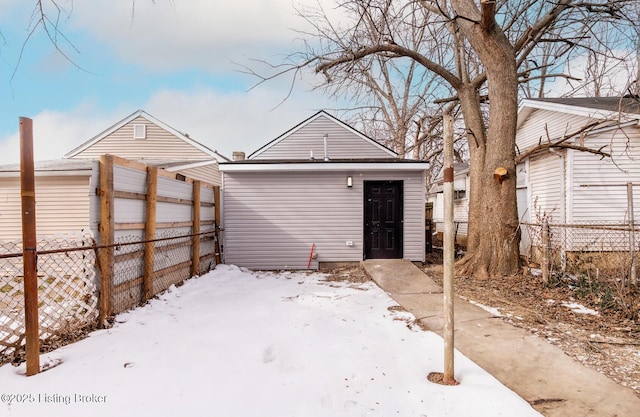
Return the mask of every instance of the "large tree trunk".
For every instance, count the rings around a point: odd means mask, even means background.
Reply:
[[[479,11],[472,0],[452,0],[458,15],[472,18],[458,22],[464,34],[484,65],[487,79],[489,102],[489,118],[488,129],[483,126],[477,89],[463,89],[458,91],[466,125],[469,133],[470,171],[470,185],[468,246],[466,256],[458,262],[459,273],[483,277],[514,274],[519,268],[519,235],[516,199],[515,142],[517,116],[517,76],[514,50],[504,34],[496,29],[496,25],[485,26]],[[494,174],[497,168],[506,168],[506,176],[496,179]]]

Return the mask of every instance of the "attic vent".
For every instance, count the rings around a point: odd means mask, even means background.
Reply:
[[[136,139],[146,139],[146,125],[144,124],[134,124],[133,127],[133,138]]]

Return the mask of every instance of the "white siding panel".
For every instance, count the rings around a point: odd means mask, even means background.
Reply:
[[[201,202],[215,203],[214,195],[214,191],[213,188],[202,186],[200,188],[200,194]]]
[[[215,219],[215,215],[214,208],[209,206],[201,206],[200,211],[200,217],[201,221],[212,221]]]
[[[550,216],[553,222],[560,223],[564,222],[564,209],[563,205],[564,193],[564,165],[563,158],[555,153],[548,152],[530,159],[531,202],[529,201],[531,217],[535,219],[536,214]]]
[[[173,179],[162,177],[158,177],[158,195],[166,197],[178,198],[180,199],[191,200],[193,196],[193,185],[189,183],[180,181]]]
[[[624,131],[604,132],[596,136],[590,136],[587,144],[592,147],[597,148],[605,146],[604,150],[612,154],[612,158],[605,158],[585,152],[573,152],[573,204],[572,209],[573,217],[572,221],[577,223],[594,221],[603,222],[622,222],[628,219],[627,189],[625,183],[630,182],[640,185],[640,129],[633,127]],[[640,186],[634,186],[634,218],[638,219],[640,215]]]
[[[114,190],[137,193],[146,193],[147,179],[147,174],[146,170],[139,170],[114,164],[113,171]]]
[[[131,199],[115,198],[114,201],[114,223],[137,223],[145,221],[146,203],[144,200],[135,200]]]
[[[393,157],[389,153],[325,116],[321,116],[281,140],[262,152],[253,157],[253,159],[293,159],[304,160],[309,159],[311,150],[315,159],[324,159],[324,135],[327,134],[327,154],[330,159],[375,158],[388,158]]]
[[[522,124],[518,130],[516,137],[517,146],[520,152],[525,150],[540,143],[544,143],[551,139],[557,139],[568,133],[574,132],[585,125],[590,122],[589,118],[582,116],[572,115],[555,111],[545,110],[534,110],[527,120]]]
[[[105,154],[111,154],[130,159],[184,159],[203,160],[212,159],[209,155],[162,128],[142,117],[138,117],[99,141],[75,156],[75,158],[85,158],[96,159]],[[146,124],[146,139],[133,139],[134,124]]]
[[[93,190],[89,188],[90,180],[89,174],[81,176],[45,177],[36,177],[35,181],[36,203],[36,224],[37,234],[41,236],[69,232],[78,232],[84,229],[90,229],[90,200]],[[0,240],[10,240],[22,238],[21,202],[20,197],[20,178],[0,178]]]
[[[178,172],[188,177],[198,180],[206,182],[210,184],[220,186],[222,182],[220,169],[217,163],[216,164],[193,168],[181,170]]]
[[[159,223],[167,222],[186,221],[191,221],[193,212],[191,206],[182,204],[177,204],[162,202],[158,202],[156,206],[156,221]]]
[[[358,261],[363,259],[363,182],[379,180],[404,180],[404,258],[419,261],[424,259],[424,180],[420,172],[405,174],[362,172],[315,172],[287,173],[280,172],[260,173],[235,172],[225,174],[224,193],[224,250],[226,263],[257,269],[306,269],[313,243],[318,257],[310,266],[315,269],[319,262]],[[346,188],[346,175],[353,176],[353,188]],[[353,242],[353,246],[346,246],[347,241]]]

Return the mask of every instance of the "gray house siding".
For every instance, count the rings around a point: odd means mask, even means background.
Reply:
[[[327,135],[327,156],[331,159],[363,159],[396,157],[395,153],[365,137],[347,126],[323,113],[319,114],[281,137],[250,155],[249,159],[265,159],[276,160],[280,159],[297,160],[308,160],[312,154],[318,161],[325,158],[324,136]]]
[[[321,262],[338,262],[359,261],[363,259],[363,181],[403,180],[404,189],[404,224],[403,257],[415,261],[424,261],[424,177],[422,171],[411,172],[339,171],[281,172],[225,172],[223,189],[224,207],[223,217],[225,262],[253,269],[304,269],[308,267],[312,244],[318,257],[311,262],[310,268],[316,269]],[[353,176],[353,188],[346,187],[346,176]]]

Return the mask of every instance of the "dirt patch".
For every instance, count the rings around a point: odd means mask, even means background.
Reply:
[[[456,277],[454,286],[457,296],[498,310],[502,319],[518,327],[523,328],[557,346],[569,356],[607,376],[622,385],[632,388],[640,398],[640,323],[627,318],[620,311],[600,308],[599,300],[583,296],[577,287],[569,282],[559,282],[556,286],[550,287],[543,284],[541,277],[524,273],[513,276],[483,280],[466,277]],[[442,265],[432,264],[422,268],[433,280],[442,286]]]
[[[342,281],[346,281],[352,283],[362,283],[367,282],[372,280],[362,267],[358,265],[348,265],[344,266],[335,268],[322,272],[326,274],[325,281],[332,282]]]

